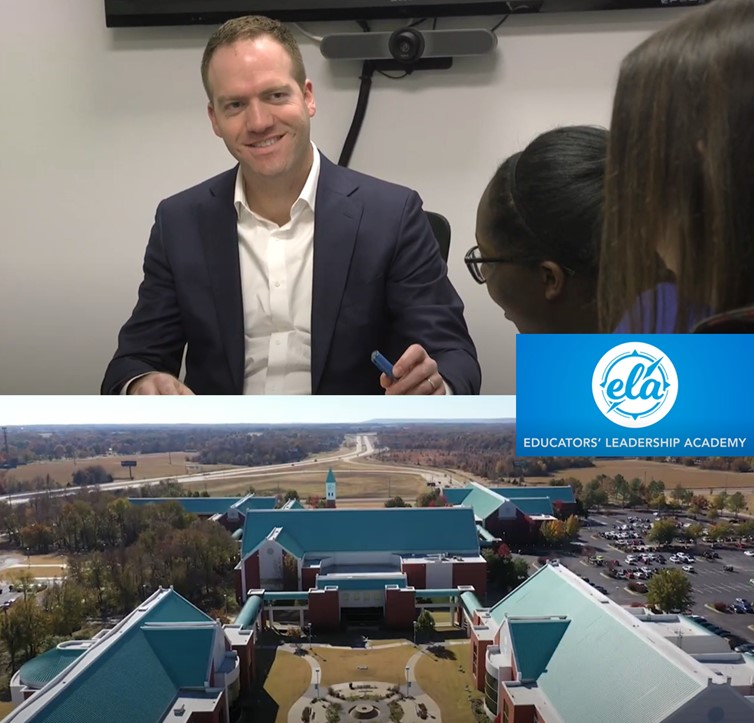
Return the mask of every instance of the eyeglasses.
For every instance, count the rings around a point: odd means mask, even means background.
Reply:
[[[482,270],[482,264],[529,264],[541,262],[542,258],[530,256],[488,257],[482,256],[478,246],[474,246],[467,251],[464,257],[464,261],[473,279],[479,284],[485,284],[487,281]],[[561,264],[561,268],[569,275],[574,275],[575,273],[572,269]]]

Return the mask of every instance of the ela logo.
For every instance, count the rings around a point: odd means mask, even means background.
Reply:
[[[617,345],[604,354],[595,367],[592,380],[592,393],[598,408],[609,420],[623,427],[642,428],[656,423],[668,414],[676,401],[678,390],[678,377],[674,366],[660,349],[642,342],[630,342]]]

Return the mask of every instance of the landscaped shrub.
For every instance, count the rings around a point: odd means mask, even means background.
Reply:
[[[426,705],[422,703],[418,703],[418,717],[423,720],[426,720],[428,717],[428,713]]]
[[[538,565],[543,566],[541,565],[545,565],[548,561],[548,558],[544,557],[538,557],[537,560]]]
[[[393,721],[395,723],[399,723],[403,719],[404,713],[402,706],[398,703],[392,700],[388,705],[390,716],[390,721]]]
[[[339,723],[341,715],[342,707],[339,703],[331,703],[326,710],[326,719],[327,723]]]
[[[311,716],[311,709],[308,705],[303,709],[301,718],[303,722],[304,723],[309,723]]]
[[[720,612],[728,612],[728,604],[722,601],[716,601],[713,605],[714,609]]]

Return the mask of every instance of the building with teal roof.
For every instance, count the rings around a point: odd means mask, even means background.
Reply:
[[[252,511],[247,514],[242,539],[241,560],[238,565],[237,591],[239,602],[245,602],[250,590],[277,591],[287,589],[310,591],[316,609],[327,598],[327,619],[331,625],[346,611],[355,608],[385,609],[390,596],[402,610],[400,620],[413,621],[414,609],[407,601],[414,592],[426,589],[452,589],[470,585],[482,598],[486,591],[486,563],[481,553],[473,509],[465,507],[452,508],[305,509]]]
[[[194,713],[212,713],[212,720],[229,721],[229,711],[238,698],[240,675],[239,657],[227,642],[222,626],[172,590],[160,589],[114,627],[88,641],[63,644],[26,663],[11,680],[12,698],[21,704],[4,720],[8,723],[99,723],[105,720],[109,723],[156,723],[177,712],[188,722]]]
[[[640,614],[619,606],[561,565],[545,565],[491,609],[478,609],[471,614],[472,673],[479,689],[485,692],[485,708],[490,719],[508,723],[536,720],[557,723],[690,723],[715,720],[736,723],[754,721],[754,703],[746,697],[752,695],[751,679],[732,686],[730,676],[716,676],[703,658],[715,658],[719,665],[721,654],[730,666],[734,657],[743,663],[741,655],[730,652],[693,656],[677,645],[674,636],[663,635],[660,629],[645,621]]]
[[[443,494],[449,503],[454,506],[470,507],[474,512],[479,530],[480,538],[484,546],[495,545],[500,539],[513,546],[527,544],[534,540],[538,535],[539,526],[544,522],[556,518],[556,513],[575,513],[576,505],[571,486],[548,487],[542,486],[521,486],[498,488],[490,488],[472,481],[466,488],[444,488]],[[486,530],[488,534],[484,534],[481,530]]]

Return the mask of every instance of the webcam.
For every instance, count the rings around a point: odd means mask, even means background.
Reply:
[[[425,47],[425,40],[423,34],[419,31],[413,28],[402,28],[393,32],[390,37],[388,43],[388,48],[391,56],[396,60],[402,63],[411,63],[422,57]]]
[[[406,66],[431,58],[450,58],[458,56],[482,55],[493,51],[497,44],[497,35],[485,29],[427,30],[423,32],[411,27],[403,27],[393,32],[339,33],[324,36],[320,45],[320,51],[325,58],[344,60],[349,59],[361,59],[390,60]]]

